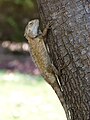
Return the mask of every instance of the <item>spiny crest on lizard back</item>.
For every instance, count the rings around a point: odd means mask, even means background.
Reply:
[[[33,19],[35,20],[31,20],[28,24],[25,29],[25,34],[24,35],[27,39],[28,37],[31,38],[35,38],[41,34],[41,31],[39,27],[39,20],[37,19]]]

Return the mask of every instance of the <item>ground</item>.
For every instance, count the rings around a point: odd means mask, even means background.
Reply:
[[[0,120],[51,120],[66,120],[65,117],[65,115],[62,107],[56,95],[52,89],[42,78],[43,77],[38,77],[32,76],[16,73],[5,73],[3,70],[2,72],[0,71],[0,108]]]

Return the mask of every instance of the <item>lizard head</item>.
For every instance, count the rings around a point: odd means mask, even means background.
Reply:
[[[25,30],[24,36],[27,38],[29,37],[30,38],[34,38],[38,36],[41,32],[39,28],[39,20],[37,19],[33,20],[31,20],[26,27]]]

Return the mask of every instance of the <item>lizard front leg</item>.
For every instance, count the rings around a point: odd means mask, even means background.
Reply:
[[[42,37],[45,38],[46,38],[48,31],[49,30],[51,26],[51,22],[48,22],[42,33]]]

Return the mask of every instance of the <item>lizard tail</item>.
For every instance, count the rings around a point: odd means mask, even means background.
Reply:
[[[67,120],[71,120],[69,118],[69,113],[67,107],[65,103],[65,101],[63,97],[62,90],[60,86],[60,83],[58,81],[57,75],[56,77],[55,75],[51,73],[51,75],[49,72],[49,75],[46,75],[48,76],[47,79],[45,75],[44,79],[45,77],[45,79],[51,86],[57,95],[64,109],[66,114]]]

